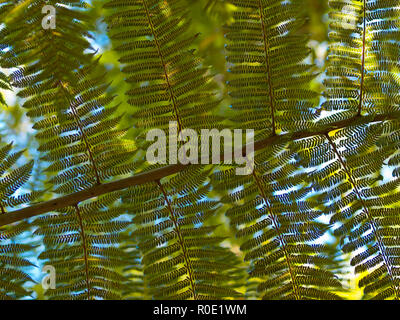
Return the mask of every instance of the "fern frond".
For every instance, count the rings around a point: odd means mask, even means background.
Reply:
[[[98,60],[93,60],[93,54],[85,51],[92,49],[88,41],[91,36],[87,30],[90,26],[91,20],[82,7],[83,3],[75,3],[54,1],[46,4],[55,6],[58,17],[56,30],[42,28],[41,22],[43,17],[41,11],[42,5],[38,2],[24,8],[19,13],[22,24],[17,30],[11,25],[7,25],[1,30],[2,44],[10,49],[3,54],[3,64],[9,68],[18,68],[10,75],[12,86],[19,88],[18,96],[25,99],[23,106],[27,109],[27,113],[33,120],[40,146],[38,150],[44,153],[42,159],[51,163],[47,171],[52,177],[49,182],[58,187],[53,191],[60,193],[70,193],[87,188],[115,176],[131,172],[135,167],[127,162],[132,154],[132,148],[121,139],[125,131],[117,129],[120,118],[113,115],[117,107],[108,107],[113,100],[107,93],[109,85],[103,82],[104,75],[98,74]]]
[[[311,66],[304,61],[309,54],[309,50],[306,46],[307,38],[297,32],[304,20],[301,7],[302,1],[268,1],[264,0],[238,1],[234,0],[230,2],[238,7],[234,14],[234,22],[227,27],[226,37],[228,41],[226,48],[228,52],[227,61],[230,65],[229,71],[231,75],[228,82],[229,93],[233,100],[231,107],[235,112],[232,118],[240,128],[252,128],[256,130],[257,136],[264,137],[287,131],[297,131],[301,128],[307,127],[320,115],[314,107],[314,98],[318,95],[309,89],[309,82],[314,77]]]
[[[198,129],[218,127],[219,118],[211,114],[218,104],[215,95],[211,74],[190,48],[197,35],[187,35],[188,20],[184,17],[185,9],[179,1],[171,1],[167,2],[142,0],[125,2],[117,1],[110,1],[104,5],[111,14],[105,19],[109,26],[111,38],[119,55],[122,66],[122,70],[126,75],[126,80],[131,87],[127,92],[128,102],[134,109],[133,118],[138,129],[138,134],[143,135],[150,129],[157,128],[165,130],[168,126],[170,121],[176,121],[178,133],[185,128]]]
[[[397,219],[395,214],[399,201],[397,194],[399,183],[398,179],[386,182],[382,181],[382,171],[387,158],[398,148],[398,140],[388,143],[381,143],[389,136],[394,134],[399,125],[392,122],[386,122],[369,125],[360,125],[339,130],[331,134],[314,138],[308,143],[315,148],[298,150],[300,156],[307,164],[315,166],[310,178],[317,194],[318,202],[325,204],[327,213],[332,214],[331,223],[341,222],[334,232],[335,236],[340,237],[343,251],[352,255],[351,265],[355,267],[355,272],[363,274],[359,284],[369,297],[382,298],[398,298],[398,276],[396,272],[398,265],[396,257],[399,244],[396,231]]]
[[[3,73],[0,70],[0,90],[10,90],[11,88],[8,77]],[[6,101],[5,100],[2,92],[0,92],[0,105],[6,105]],[[1,61],[0,62],[0,68],[1,66]],[[1,59],[1,55],[0,58]]]
[[[24,244],[19,236],[29,231],[29,223],[24,221],[16,224],[1,227],[0,232],[0,299],[16,299],[25,297],[30,295],[29,290],[24,286],[28,282],[34,282],[27,272],[27,268],[34,266],[27,258],[27,253],[33,250],[34,246],[29,244]],[[22,188],[29,178],[33,163],[31,162],[17,168],[16,163],[22,156],[22,152],[11,153],[12,143],[0,146],[0,203],[1,213],[4,215],[7,209],[28,202],[34,198],[35,194],[23,194]],[[21,192],[21,196],[16,194]]]
[[[130,212],[135,213],[134,220],[138,225],[133,234],[143,255],[142,262],[144,269],[144,281],[149,287],[149,294],[153,297],[159,299],[209,299],[236,298],[242,295],[234,289],[237,284],[235,277],[240,271],[236,266],[239,260],[233,253],[219,244],[225,239],[214,235],[216,226],[208,226],[207,219],[215,210],[216,203],[206,200],[201,191],[206,181],[205,176],[201,179],[189,171],[193,170],[189,168],[168,179],[129,189],[125,199],[130,208]],[[198,191],[197,196],[192,195]]]
[[[311,175],[315,190],[319,193],[318,199],[325,204],[328,212],[332,214],[331,223],[341,222],[335,233],[341,240],[343,251],[354,255],[351,262],[357,273],[365,273],[359,284],[368,296],[380,299],[399,298],[398,279],[396,274],[397,262],[389,253],[393,245],[395,251],[398,245],[393,228],[395,225],[394,220],[388,217],[376,218],[374,212],[396,207],[398,199],[395,195],[398,183],[395,178],[392,182],[383,182],[382,172],[386,167],[387,159],[398,153],[398,138],[396,134],[398,125],[396,121],[384,121],[367,125],[355,124],[339,130],[326,133],[309,140],[312,148],[298,152],[305,160],[305,166],[314,166],[315,171]],[[393,30],[393,23],[397,18],[396,9],[392,1],[330,1],[331,43],[328,61],[324,109],[331,112],[321,123],[380,114],[391,114],[398,111],[399,102],[398,97],[399,86],[394,66],[399,56],[393,50],[396,46],[398,35]]]
[[[236,235],[241,241],[241,249],[245,254],[245,260],[250,263],[249,276],[257,281],[257,296],[266,299],[336,299],[340,297],[334,292],[340,291],[341,283],[335,275],[327,270],[327,266],[333,263],[324,245],[315,245],[316,241],[324,235],[329,226],[316,221],[324,213],[319,210],[313,210],[307,201],[307,195],[310,190],[304,184],[305,174],[296,170],[295,155],[283,144],[267,148],[256,155],[254,172],[250,176],[240,179],[234,176],[234,169],[230,168],[224,169],[214,174],[214,185],[221,191],[228,190],[228,195],[222,199],[229,207],[225,214],[230,218],[231,226],[237,230]]]

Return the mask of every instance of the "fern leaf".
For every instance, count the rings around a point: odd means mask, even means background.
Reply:
[[[328,61],[325,97],[327,101],[322,105],[324,110],[331,111],[339,111],[342,119],[357,115],[376,114],[385,114],[398,111],[399,104],[396,98],[399,86],[394,69],[398,61],[398,53],[392,50],[397,46],[392,42],[398,40],[398,35],[393,30],[393,23],[397,18],[397,11],[392,2],[359,0],[361,1],[329,1],[331,9],[330,16],[330,38],[331,42]]]
[[[135,238],[143,255],[142,261],[145,283],[149,285],[149,294],[153,297],[159,299],[209,299],[236,298],[240,296],[239,292],[227,284],[231,282],[235,285],[234,276],[241,272],[234,266],[238,264],[237,256],[219,244],[225,239],[214,235],[215,226],[207,226],[207,219],[215,209],[216,203],[210,203],[205,206],[200,205],[206,200],[204,196],[192,197],[192,190],[198,190],[202,188],[206,178],[187,181],[187,176],[192,169],[188,169],[163,182],[150,183],[146,186],[129,189],[124,201],[131,207],[130,211],[135,214],[134,219],[138,224],[137,228],[132,234]],[[179,202],[180,198],[185,198],[185,202]],[[178,196],[177,188],[182,190]],[[188,184],[192,187],[185,191]],[[139,198],[134,196],[140,194]]]
[[[287,131],[296,131],[311,124],[312,120],[317,118],[320,113],[315,109],[313,99],[318,95],[308,89],[309,81],[313,78],[312,66],[304,62],[309,53],[309,49],[305,45],[307,38],[297,32],[304,20],[302,16],[301,1],[272,1],[260,0],[244,1],[230,1],[238,8],[234,13],[234,22],[227,27],[226,37],[229,41],[226,47],[228,52],[227,61],[230,65],[229,71],[231,75],[227,83],[230,90],[229,94],[233,99],[231,106],[235,113],[231,118],[242,128],[255,128],[257,136],[261,138]]]
[[[217,105],[213,90],[213,85],[209,71],[202,64],[201,60],[196,57],[190,48],[197,35],[186,35],[188,20],[183,16],[185,11],[179,1],[169,1],[167,6],[163,1],[152,1],[145,0],[132,2],[110,1],[103,6],[111,13],[106,19],[110,30],[110,36],[120,57],[120,61],[123,65],[122,70],[126,75],[126,80],[132,88],[127,91],[128,103],[134,108],[133,118],[138,129],[137,134],[143,135],[151,128],[167,129],[170,121],[177,121],[177,133],[186,128],[196,129],[217,127],[219,118],[211,115],[210,110],[215,109]]]
[[[99,208],[100,204],[108,203],[108,199],[99,198],[98,200],[70,207],[55,214],[49,215],[36,219],[35,223],[38,227],[34,233],[43,236],[43,241],[46,245],[46,250],[41,253],[39,257],[49,265],[55,266],[56,272],[56,288],[47,290],[46,295],[51,299],[120,299],[123,293],[132,283],[119,271],[121,267],[129,264],[131,256],[121,249],[118,244],[123,238],[122,233],[131,222],[124,220],[122,214],[123,210],[118,210],[118,205],[111,203],[108,207]]]
[[[35,282],[29,275],[28,270],[34,265],[27,259],[29,253],[33,252],[34,246],[32,245],[23,243],[22,235],[26,235],[30,228],[30,224],[24,221],[10,226],[3,226],[0,230],[0,299],[19,299],[30,295],[29,290],[24,286],[28,282]],[[32,162],[16,168],[16,163],[22,156],[22,152],[11,153],[12,144],[1,145],[0,150],[0,203],[1,213],[5,214],[7,209],[29,201],[34,198],[34,193],[30,196],[22,193],[21,189],[25,183],[29,179],[32,166]],[[23,194],[17,196],[15,194],[19,192]]]
[[[321,245],[315,245],[315,241],[324,235],[328,226],[316,221],[324,212],[317,210],[312,210],[305,197],[308,192],[304,185],[305,174],[297,172],[294,154],[288,150],[286,144],[267,148],[255,156],[255,167],[251,176],[244,178],[242,182],[234,176],[234,169],[230,168],[222,169],[214,174],[214,185],[221,191],[228,190],[228,195],[223,199],[229,207],[225,213],[230,219],[231,226],[236,230],[236,236],[241,240],[241,249],[245,255],[244,259],[249,262],[249,275],[258,283],[257,290],[257,296],[266,299],[338,299],[339,297],[335,292],[340,291],[341,282],[333,273],[326,270],[334,263],[325,246]],[[236,180],[235,184],[231,183]]]

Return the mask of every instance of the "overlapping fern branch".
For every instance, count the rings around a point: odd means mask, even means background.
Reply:
[[[247,177],[237,177],[232,169],[221,169],[214,177],[215,185],[220,191],[229,191],[223,200],[230,205],[227,214],[241,241],[241,248],[245,254],[245,260],[250,262],[250,276],[259,282],[257,289],[259,297],[266,299],[336,299],[340,297],[334,293],[341,288],[340,280],[326,268],[334,263],[327,253],[327,247],[317,243],[329,227],[316,220],[324,213],[320,210],[314,210],[307,198],[311,190],[305,181],[306,173],[301,171],[296,160],[296,155],[291,150],[293,146],[282,141],[264,149],[256,154],[254,172]],[[296,32],[305,20],[300,10],[301,1],[266,1],[262,0],[242,1],[230,1],[239,8],[234,12],[234,22],[227,27],[228,51],[227,61],[231,64],[230,71],[232,75],[228,82],[232,99],[232,107],[236,112],[232,117],[239,128],[256,128],[258,139],[288,132],[294,132],[304,128],[312,131],[319,114],[315,99],[318,95],[309,89],[309,82],[314,76],[310,71],[312,66],[305,62],[310,50],[306,46],[307,37]]]
[[[34,246],[23,241],[18,236],[29,230],[29,224],[23,221],[13,225],[0,227],[0,300],[22,298],[30,295],[30,293],[24,285],[28,282],[34,282],[29,274],[24,269],[24,267],[32,267],[33,265],[28,259],[24,257],[24,254],[32,250]],[[21,158],[23,151],[15,152],[11,152],[12,144],[6,144],[2,143],[0,147],[0,203],[1,213],[4,214],[7,209],[26,203],[33,200],[35,195],[34,193],[23,193],[22,188],[29,178],[33,163],[31,162],[21,166],[17,166],[16,162]]]
[[[124,199],[130,206],[130,211],[135,214],[133,222],[139,227],[131,234],[137,241],[140,250],[142,254],[142,261],[144,268],[144,281],[151,297],[158,299],[208,299],[237,298],[242,295],[235,289],[243,275],[238,267],[238,258],[228,249],[220,245],[224,238],[213,234],[218,225],[209,225],[206,219],[214,214],[217,203],[207,198],[210,186],[206,184],[207,173],[200,167],[195,170],[185,170],[170,178],[129,189]]]
[[[211,75],[190,47],[195,37],[186,33],[188,21],[182,15],[185,10],[179,1],[144,1],[111,1],[106,4],[111,13],[106,20],[111,30],[111,38],[116,44],[116,50],[120,55],[120,61],[123,65],[122,71],[127,74],[126,81],[133,87],[127,92],[129,104],[137,111],[133,114],[135,124],[141,136],[150,128],[167,129],[171,120],[176,123],[176,139],[184,129],[220,128],[219,118],[210,111],[215,111],[219,101],[215,97]],[[237,257],[219,244],[224,238],[213,236],[216,226],[207,226],[206,219],[215,212],[216,203],[207,200],[206,195],[209,190],[204,186],[208,173],[203,167],[186,169],[171,178],[130,189],[127,198],[132,204],[131,212],[135,215],[133,220],[138,227],[132,234],[138,242],[143,256],[144,280],[152,297],[157,298],[180,299],[230,298],[241,296],[235,289],[234,272]]]
[[[22,25],[8,24],[0,31],[2,46],[9,49],[2,54],[4,68],[18,68],[11,75],[11,85],[19,89],[18,96],[25,99],[23,106],[33,121],[42,159],[50,164],[45,171],[48,175],[50,185],[57,187],[53,190],[57,193],[71,193],[100,184],[111,177],[131,172],[135,167],[129,160],[132,156],[132,147],[122,139],[125,131],[116,128],[121,118],[112,116],[118,106],[110,106],[113,98],[107,94],[108,84],[103,82],[103,76],[97,70],[98,59],[93,58],[94,53],[87,53],[91,48],[89,41],[90,20],[84,9],[87,5],[83,2],[72,3],[68,1],[36,1],[21,7],[19,2],[13,2]],[[57,214],[38,219],[40,227],[36,232],[44,237],[45,250],[40,256],[54,264],[58,278],[57,289],[45,293],[50,297],[63,298],[116,298],[124,286],[119,281],[124,278],[116,273],[123,260],[119,256],[123,257],[122,251],[109,245],[114,243],[119,244],[118,232],[126,226],[127,222],[115,221],[124,209],[112,209],[112,201],[108,208],[100,210],[113,195],[106,195],[93,204],[83,205],[76,203],[73,208],[67,207]],[[57,10],[57,29],[43,29],[41,23],[43,16],[41,10],[44,4],[52,4]]]
[[[17,95],[25,100],[23,106],[34,123],[34,127],[37,131],[36,137],[40,143],[39,150],[44,153],[42,160],[50,162],[50,166],[46,170],[50,176],[50,183],[58,187],[54,191],[58,193],[69,193],[98,184],[110,177],[129,172],[133,169],[132,164],[125,164],[132,154],[127,143],[120,139],[124,134],[124,130],[115,129],[121,118],[112,115],[116,110],[116,106],[111,107],[112,99],[107,93],[108,84],[103,83],[103,75],[96,72],[97,59],[93,59],[93,53],[85,53],[90,47],[88,40],[91,36],[88,31],[90,19],[81,8],[86,7],[84,3],[71,4],[62,2],[47,3],[55,6],[59,16],[56,29],[43,29],[41,25],[42,14],[41,9],[44,2],[38,0],[19,13],[19,19],[24,22],[17,28],[7,25],[1,30],[2,42],[9,50],[3,54],[3,67],[19,69],[11,74],[11,82],[13,86],[20,89]]]
[[[50,265],[56,268],[56,288],[45,292],[50,299],[121,299],[130,285],[129,279],[123,275],[122,268],[131,263],[131,256],[121,248],[121,244],[126,240],[122,232],[131,222],[124,216],[125,208],[119,204],[120,193],[111,193],[94,201],[65,208],[56,213],[37,218],[34,223],[39,227],[35,230],[35,234],[43,236],[43,242],[46,246],[46,250],[40,254],[39,258],[44,260],[45,264]]]
[[[330,16],[330,46],[328,58],[327,77],[324,81],[326,87],[325,96],[327,100],[322,106],[324,110],[336,112],[329,118],[335,120],[348,118],[356,115],[375,114],[388,114],[399,111],[399,86],[398,75],[394,72],[398,65],[398,16],[399,10],[397,1],[385,0],[364,0],[352,1],[329,1],[331,9]]]
[[[373,297],[377,299],[399,298],[398,250],[400,243],[397,238],[398,210],[399,200],[397,196],[399,182],[397,170],[392,168],[397,165],[396,156],[398,152],[398,122],[394,120],[348,126],[339,130],[333,130],[307,140],[307,144],[297,150],[304,166],[313,168],[313,173],[309,177],[320,202],[325,204],[327,213],[333,215],[330,222],[338,224],[334,234],[342,239],[343,252],[352,253],[351,265],[355,267],[356,273],[364,273],[359,283],[367,297]],[[330,114],[319,122],[324,123],[356,117],[381,114],[392,114],[398,111],[399,106],[395,54],[389,48],[396,45],[398,35],[394,30],[397,9],[392,1],[331,1],[331,46],[328,61],[325,100],[322,106]],[[388,171],[394,177],[387,181]]]
[[[232,0],[231,3],[237,6],[234,15],[234,22],[227,26],[227,32],[225,36],[228,41],[226,48],[228,52],[227,61],[231,65],[229,69],[231,76],[228,80],[229,95],[233,98],[231,108],[236,112],[232,119],[236,122],[238,127],[255,129],[259,138],[277,134],[288,131],[293,132],[310,126],[312,120],[317,118],[319,114],[315,104],[316,93],[309,89],[310,80],[315,76],[311,71],[311,65],[305,61],[310,51],[306,46],[307,35],[299,34],[298,30],[305,21],[301,1],[261,0]]]

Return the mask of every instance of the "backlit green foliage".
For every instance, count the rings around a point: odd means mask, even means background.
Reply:
[[[350,298],[357,288],[350,288],[347,279],[355,277],[365,299],[400,299],[400,153],[399,0],[195,0],[101,0],[88,3],[80,0],[0,0],[0,103],[4,115],[8,113],[3,93],[16,98],[15,107],[21,110],[33,132],[26,151],[21,141],[1,132],[3,141],[17,140],[0,144],[0,221],[7,221],[14,213],[17,222],[0,224],[0,299],[42,298],[49,299],[332,299]],[[177,135],[185,129],[255,129],[254,167],[249,175],[236,175],[236,165],[156,165],[145,162],[146,134],[151,128],[166,130],[171,120],[177,124]],[[41,279],[38,270],[48,264],[56,269],[56,289],[39,290]],[[56,7],[56,29],[42,28],[43,5]],[[26,213],[23,208],[45,204],[44,214]],[[326,32],[327,57],[318,58]],[[325,9],[328,22],[313,34],[315,26],[322,23]],[[21,124],[21,137],[32,134]],[[320,2],[319,11],[306,10]],[[211,65],[225,59],[226,65]],[[67,204],[56,202],[62,195]]]

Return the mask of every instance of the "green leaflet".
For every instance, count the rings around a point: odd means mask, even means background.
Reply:
[[[231,76],[228,80],[229,95],[233,98],[231,108],[236,112],[231,116],[240,128],[254,128],[259,138],[287,131],[297,131],[310,125],[319,115],[315,106],[316,93],[308,89],[309,82],[314,76],[311,69],[312,65],[304,62],[310,51],[306,46],[307,38],[297,32],[303,22],[302,16],[301,1],[285,2],[279,1],[251,0],[253,1],[230,1],[239,8],[234,13],[234,22],[226,26],[227,32],[225,36],[228,41],[226,48],[228,54],[226,58]]]
[[[126,93],[128,97],[127,101],[132,107],[134,124],[139,130],[137,135],[144,135],[151,128],[167,129],[170,121],[176,121],[178,133],[187,127],[199,131],[204,128],[220,128],[219,118],[215,113],[218,102],[215,97],[214,85],[209,71],[196,56],[191,47],[193,40],[199,35],[192,35],[187,33],[188,22],[184,15],[186,10],[180,1],[168,1],[168,5],[158,1],[142,0],[144,1],[109,1],[104,6],[109,14],[106,19],[110,30],[110,37],[120,58],[120,62],[130,88]]]
[[[394,8],[394,1],[373,1],[362,0],[358,1],[328,1],[332,10],[330,14],[330,25],[331,31],[329,35],[331,40],[328,60],[325,96],[328,100],[322,104],[323,110],[338,111],[342,119],[356,115],[387,113],[397,112],[399,108],[398,93],[399,89],[398,78],[394,71],[398,65],[398,33],[395,28],[398,10]]]
[[[0,72],[0,89],[4,90],[8,90],[11,88],[9,82],[8,78],[4,73]],[[4,97],[2,93],[0,93],[0,105],[6,105],[6,100],[5,102]],[[1,66],[1,61],[0,64]]]

